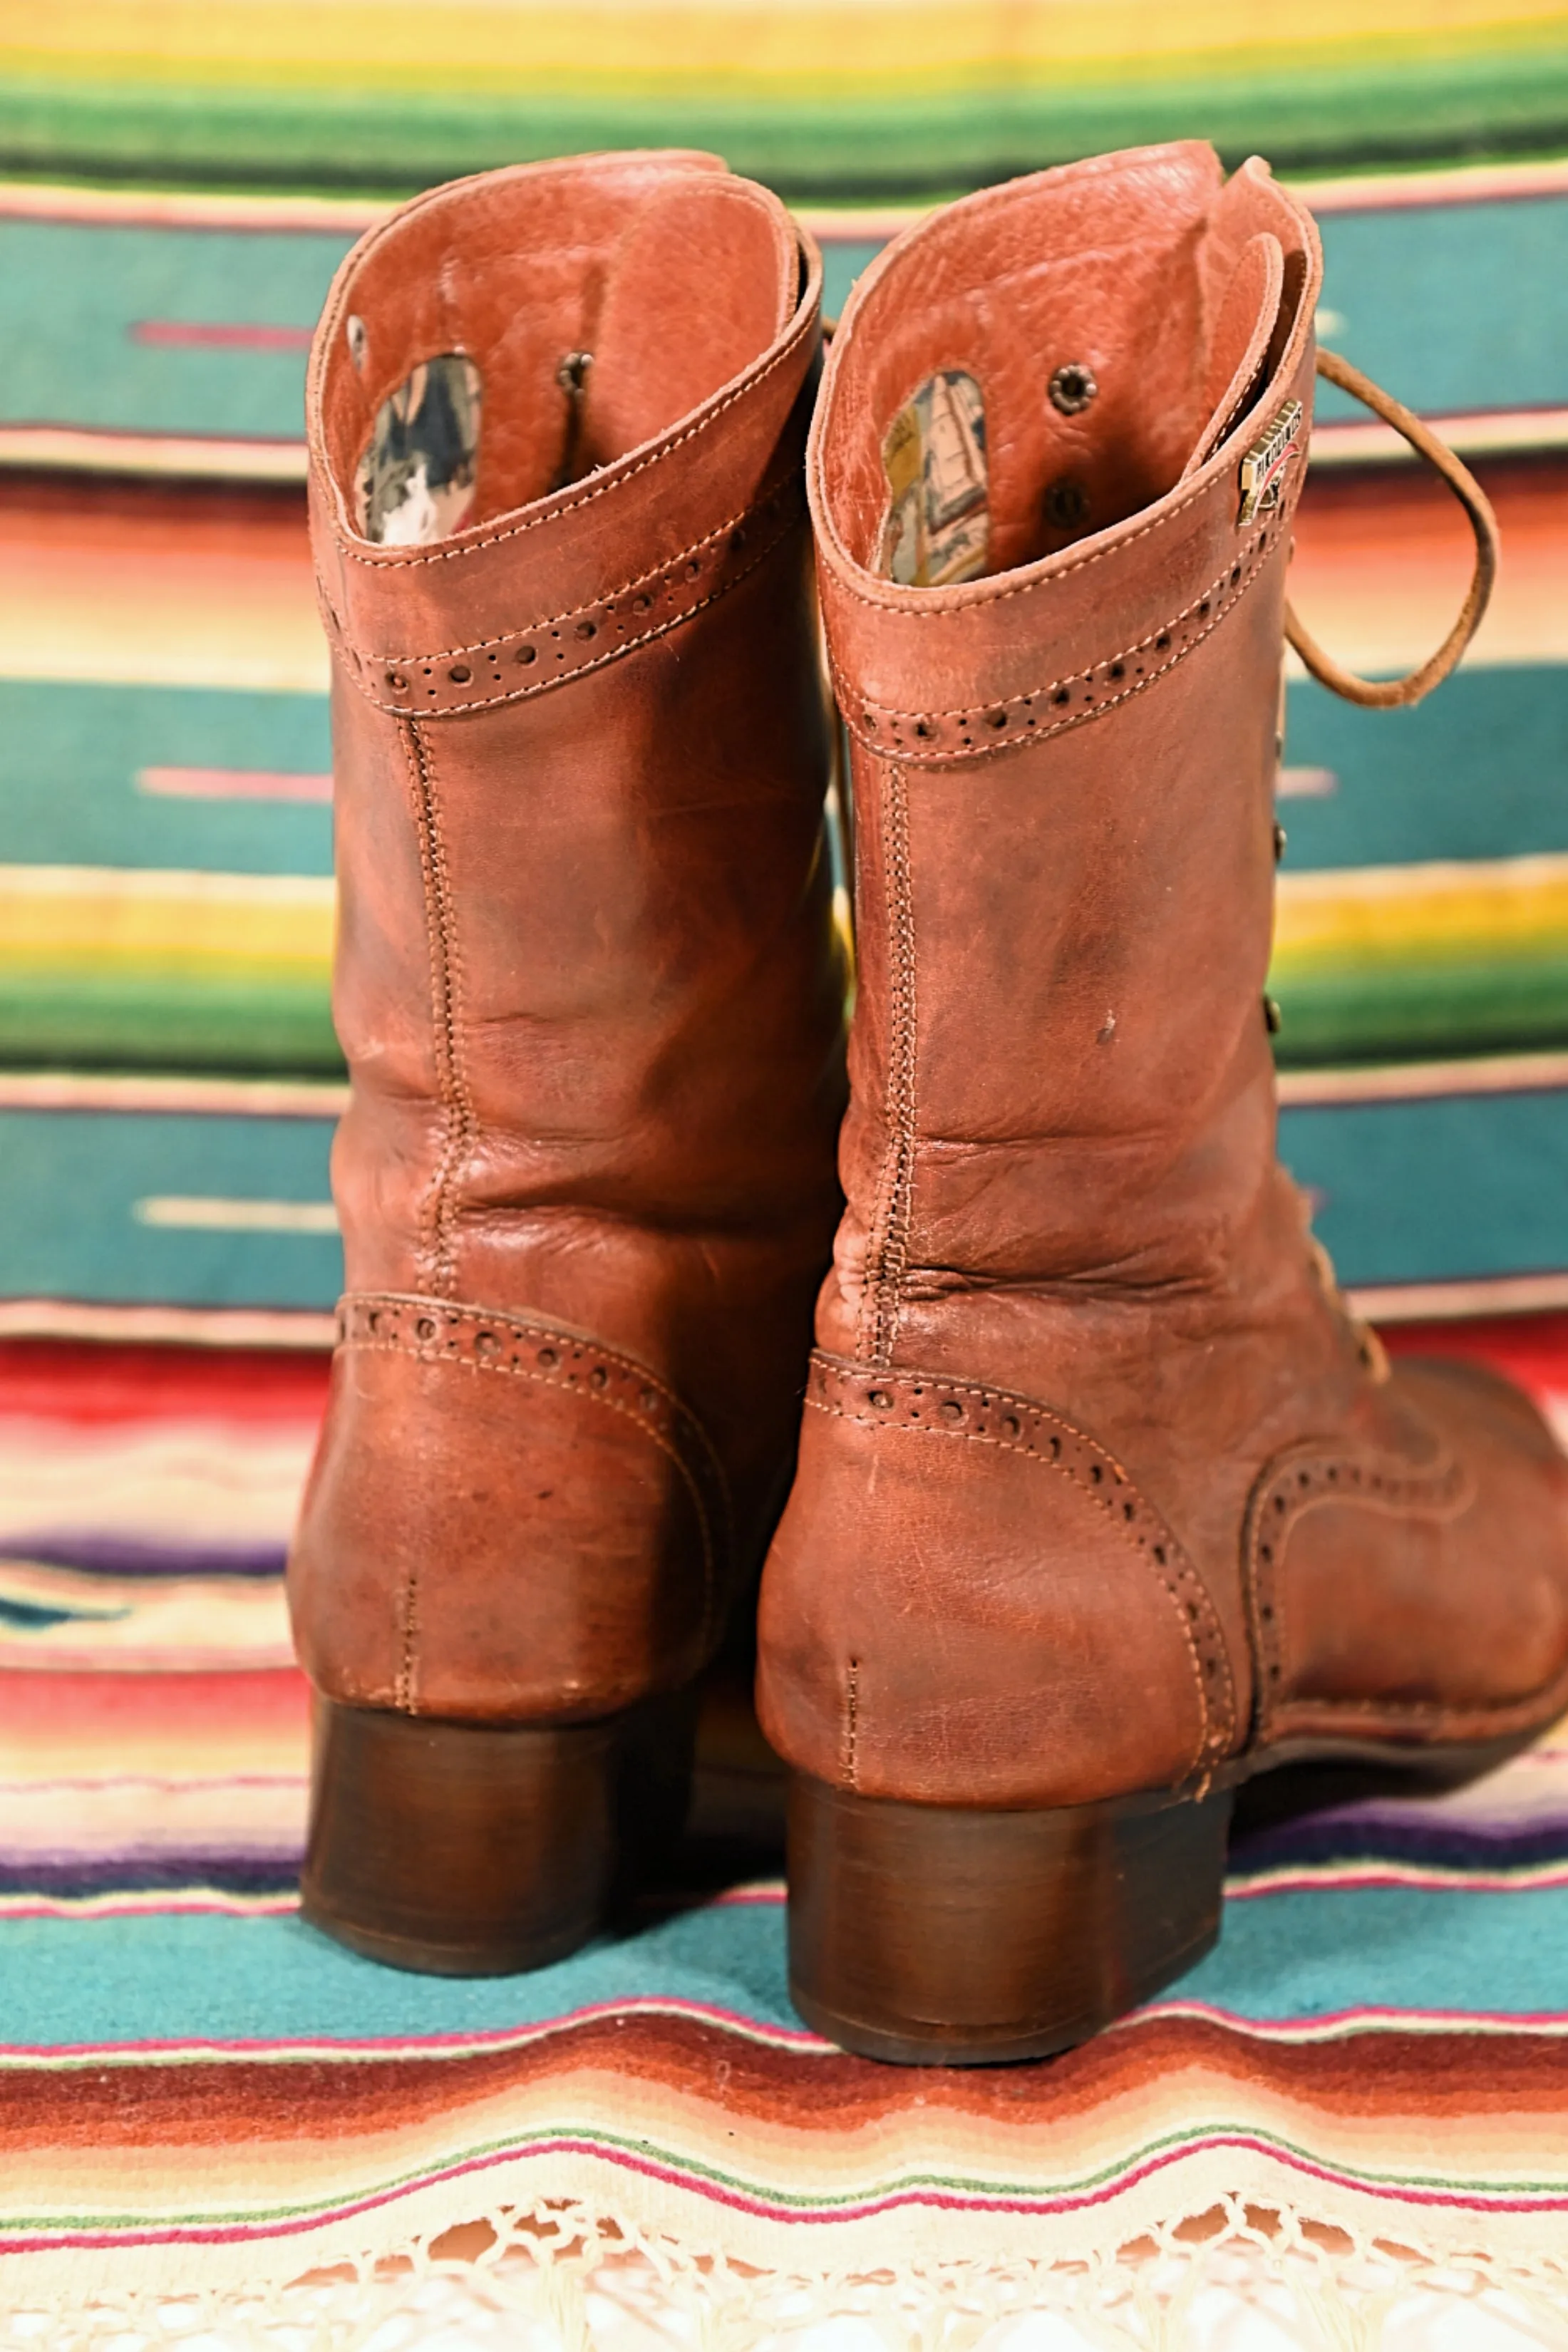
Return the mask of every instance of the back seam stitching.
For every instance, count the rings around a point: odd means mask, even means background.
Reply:
[[[886,865],[889,927],[891,961],[886,1103],[889,1135],[879,1190],[882,1196],[868,1252],[863,1321],[871,1360],[879,1366],[889,1363],[900,1317],[912,1200],[915,1112],[916,1015],[916,970],[906,782],[902,769],[893,764],[886,770]]]
[[[426,902],[426,927],[431,956],[431,1005],[436,1064],[444,1122],[442,1149],[432,1186],[429,1209],[430,1236],[426,1258],[436,1295],[450,1298],[457,1289],[454,1186],[458,1173],[470,1150],[476,1121],[462,1067],[458,1008],[461,980],[449,871],[443,835],[434,770],[417,720],[406,721],[406,739],[414,783]]]

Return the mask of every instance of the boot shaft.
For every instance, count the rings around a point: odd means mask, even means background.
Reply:
[[[821,834],[826,744],[798,464],[816,366],[820,265],[777,201],[700,157],[627,155],[521,168],[434,192],[363,240],[338,277],[318,338],[310,381],[313,533],[333,660],[340,940],[333,1004],[353,1084],[334,1166],[351,1288],[416,1291],[531,1307],[649,1347],[648,1267],[678,1236],[698,1252],[821,1216],[830,1200],[840,988]],[[585,1254],[604,1268],[603,1297],[582,1284]]]
[[[309,378],[312,530],[332,665],[339,937],[333,1005],[353,1084],[332,1163],[349,1282],[331,1404],[291,1560],[291,1594],[302,1660],[321,1693],[343,1706],[506,1724],[598,1720],[686,1684],[710,1654],[776,1514],[793,1453],[812,1309],[840,1204],[834,1161],[843,1097],[843,975],[823,826],[829,743],[801,462],[819,351],[820,259],[776,199],[702,156],[620,155],[509,170],[436,191],[395,215],[350,255],[327,301]]]
[[[1273,914],[1273,810],[1285,567],[1310,420],[1319,252],[1310,217],[1256,164],[1224,184],[1208,150],[1176,146],[1068,166],[940,213],[863,280],[840,328],[815,425],[808,467],[828,642],[854,752],[859,975],[843,1171],[849,1205],[818,1328],[826,1348],[874,1360],[931,1360],[945,1299],[1038,1289],[1141,1294],[1250,1282],[1296,1218],[1273,1173],[1274,1097],[1263,998]],[[968,404],[968,469],[952,458],[952,401]]]

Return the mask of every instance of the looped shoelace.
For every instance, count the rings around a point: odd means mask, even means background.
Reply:
[[[1317,354],[1318,373],[1389,423],[1437,472],[1463,506],[1476,539],[1477,560],[1468,592],[1455,625],[1436,652],[1405,677],[1391,680],[1366,680],[1344,669],[1319,646],[1287,603],[1286,635],[1309,671],[1318,681],[1350,702],[1375,709],[1413,705],[1443,681],[1458,665],[1484,614],[1495,580],[1499,558],[1498,529],[1494,513],[1483,491],[1459,458],[1409,410],[1337,353],[1320,348]],[[1375,1381],[1389,1377],[1388,1360],[1378,1335],[1345,1301],[1330,1255],[1316,1236],[1308,1234],[1309,1244],[1326,1296],[1353,1333],[1362,1359]]]
[[[1495,580],[1499,557],[1498,526],[1486,495],[1459,458],[1414,414],[1337,353],[1320,348],[1317,354],[1317,373],[1391,425],[1437,472],[1464,508],[1476,539],[1477,561],[1469,589],[1456,623],[1438,650],[1405,677],[1368,681],[1346,670],[1319,646],[1287,603],[1286,635],[1309,671],[1318,681],[1346,700],[1366,707],[1394,708],[1414,704],[1443,681],[1457,666],[1484,614]]]

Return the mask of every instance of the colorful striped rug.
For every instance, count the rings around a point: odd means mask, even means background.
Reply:
[[[1375,2249],[1548,2283],[1568,2267],[1568,1738],[1561,1734],[1463,1792],[1346,1796],[1255,1825],[1236,1842],[1221,1948],[1176,1988],[1088,2048],[1050,2063],[981,2073],[903,2072],[843,2057],[801,2027],[785,1995],[781,1887],[767,1879],[650,1910],[642,1926],[532,1978],[453,1984],[378,1970],[314,1937],[294,1909],[306,1765],[306,1695],[286,1650],[281,1556],[323,1389],[319,1356],[6,1342],[0,1356],[0,2313],[203,2293],[238,2301],[290,2280],[427,2250],[574,2247],[598,2262],[639,2247],[673,2269],[837,2280],[869,2272],[923,2280],[931,2305],[984,2272],[1035,2292],[1125,2252],[1229,2239],[1345,2257]],[[1568,1319],[1512,1320],[1442,1336],[1516,1370],[1568,1430]]]
[[[0,39],[0,158],[12,169],[292,185],[405,185],[524,156],[657,142],[721,147],[736,165],[795,190],[942,189],[1098,150],[1201,131],[1236,156],[1256,148],[1295,162],[1541,151],[1568,135],[1568,29],[1558,0],[1452,0],[1439,14],[1414,0],[1322,0],[1310,11],[1259,11],[1236,0],[1171,9],[1150,0],[1022,0],[1008,8],[975,8],[960,0],[748,0],[583,1],[567,10],[535,0],[450,0],[436,16],[413,0],[142,0],[135,8],[64,0],[45,14],[10,9]]]
[[[355,236],[385,208],[360,202],[129,192],[0,184],[0,321],[12,358],[0,387],[0,463],[113,467],[269,479],[302,478],[305,354],[333,271]],[[1568,436],[1568,340],[1556,307],[1535,297],[1568,268],[1568,164],[1560,161],[1298,183],[1320,219],[1326,258],[1322,335],[1469,452],[1562,444]],[[824,250],[826,311],[839,312],[856,276],[918,208],[805,208],[802,215]],[[1332,387],[1321,387],[1313,455],[1318,464],[1404,454],[1399,438]]]

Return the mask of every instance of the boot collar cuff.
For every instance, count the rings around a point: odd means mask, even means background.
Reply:
[[[1311,216],[1256,163],[1225,184],[1213,151],[1185,143],[1095,159],[968,198],[904,232],[859,280],[833,345],[808,445],[807,479],[835,685],[849,731],[872,753],[915,766],[985,759],[1096,719],[1156,681],[1221,625],[1288,538],[1306,466],[1321,256]],[[1125,518],[1049,550],[1069,520],[1052,512],[1056,492]]]
[[[731,587],[799,522],[805,507],[802,455],[820,347],[821,257],[811,238],[797,229],[801,295],[780,333],[752,363],[667,430],[566,488],[431,545],[373,545],[353,529],[324,423],[323,385],[334,344],[342,341],[352,310],[356,261],[386,225],[349,255],[335,281],[315,340],[308,394],[310,525],[320,600],[330,643],[346,678],[381,708],[409,717],[442,717],[533,696],[668,632]]]
[[[1100,718],[1165,675],[1223,625],[1289,537],[1306,470],[1315,352],[1310,320],[1253,418],[1193,478],[1145,512],[1040,564],[947,591],[907,590],[878,580],[824,544],[817,502],[819,581],[836,694],[848,730],[869,752],[910,766],[965,764],[1031,744]],[[1294,446],[1283,468],[1277,503],[1244,522],[1241,468],[1276,421]]]

